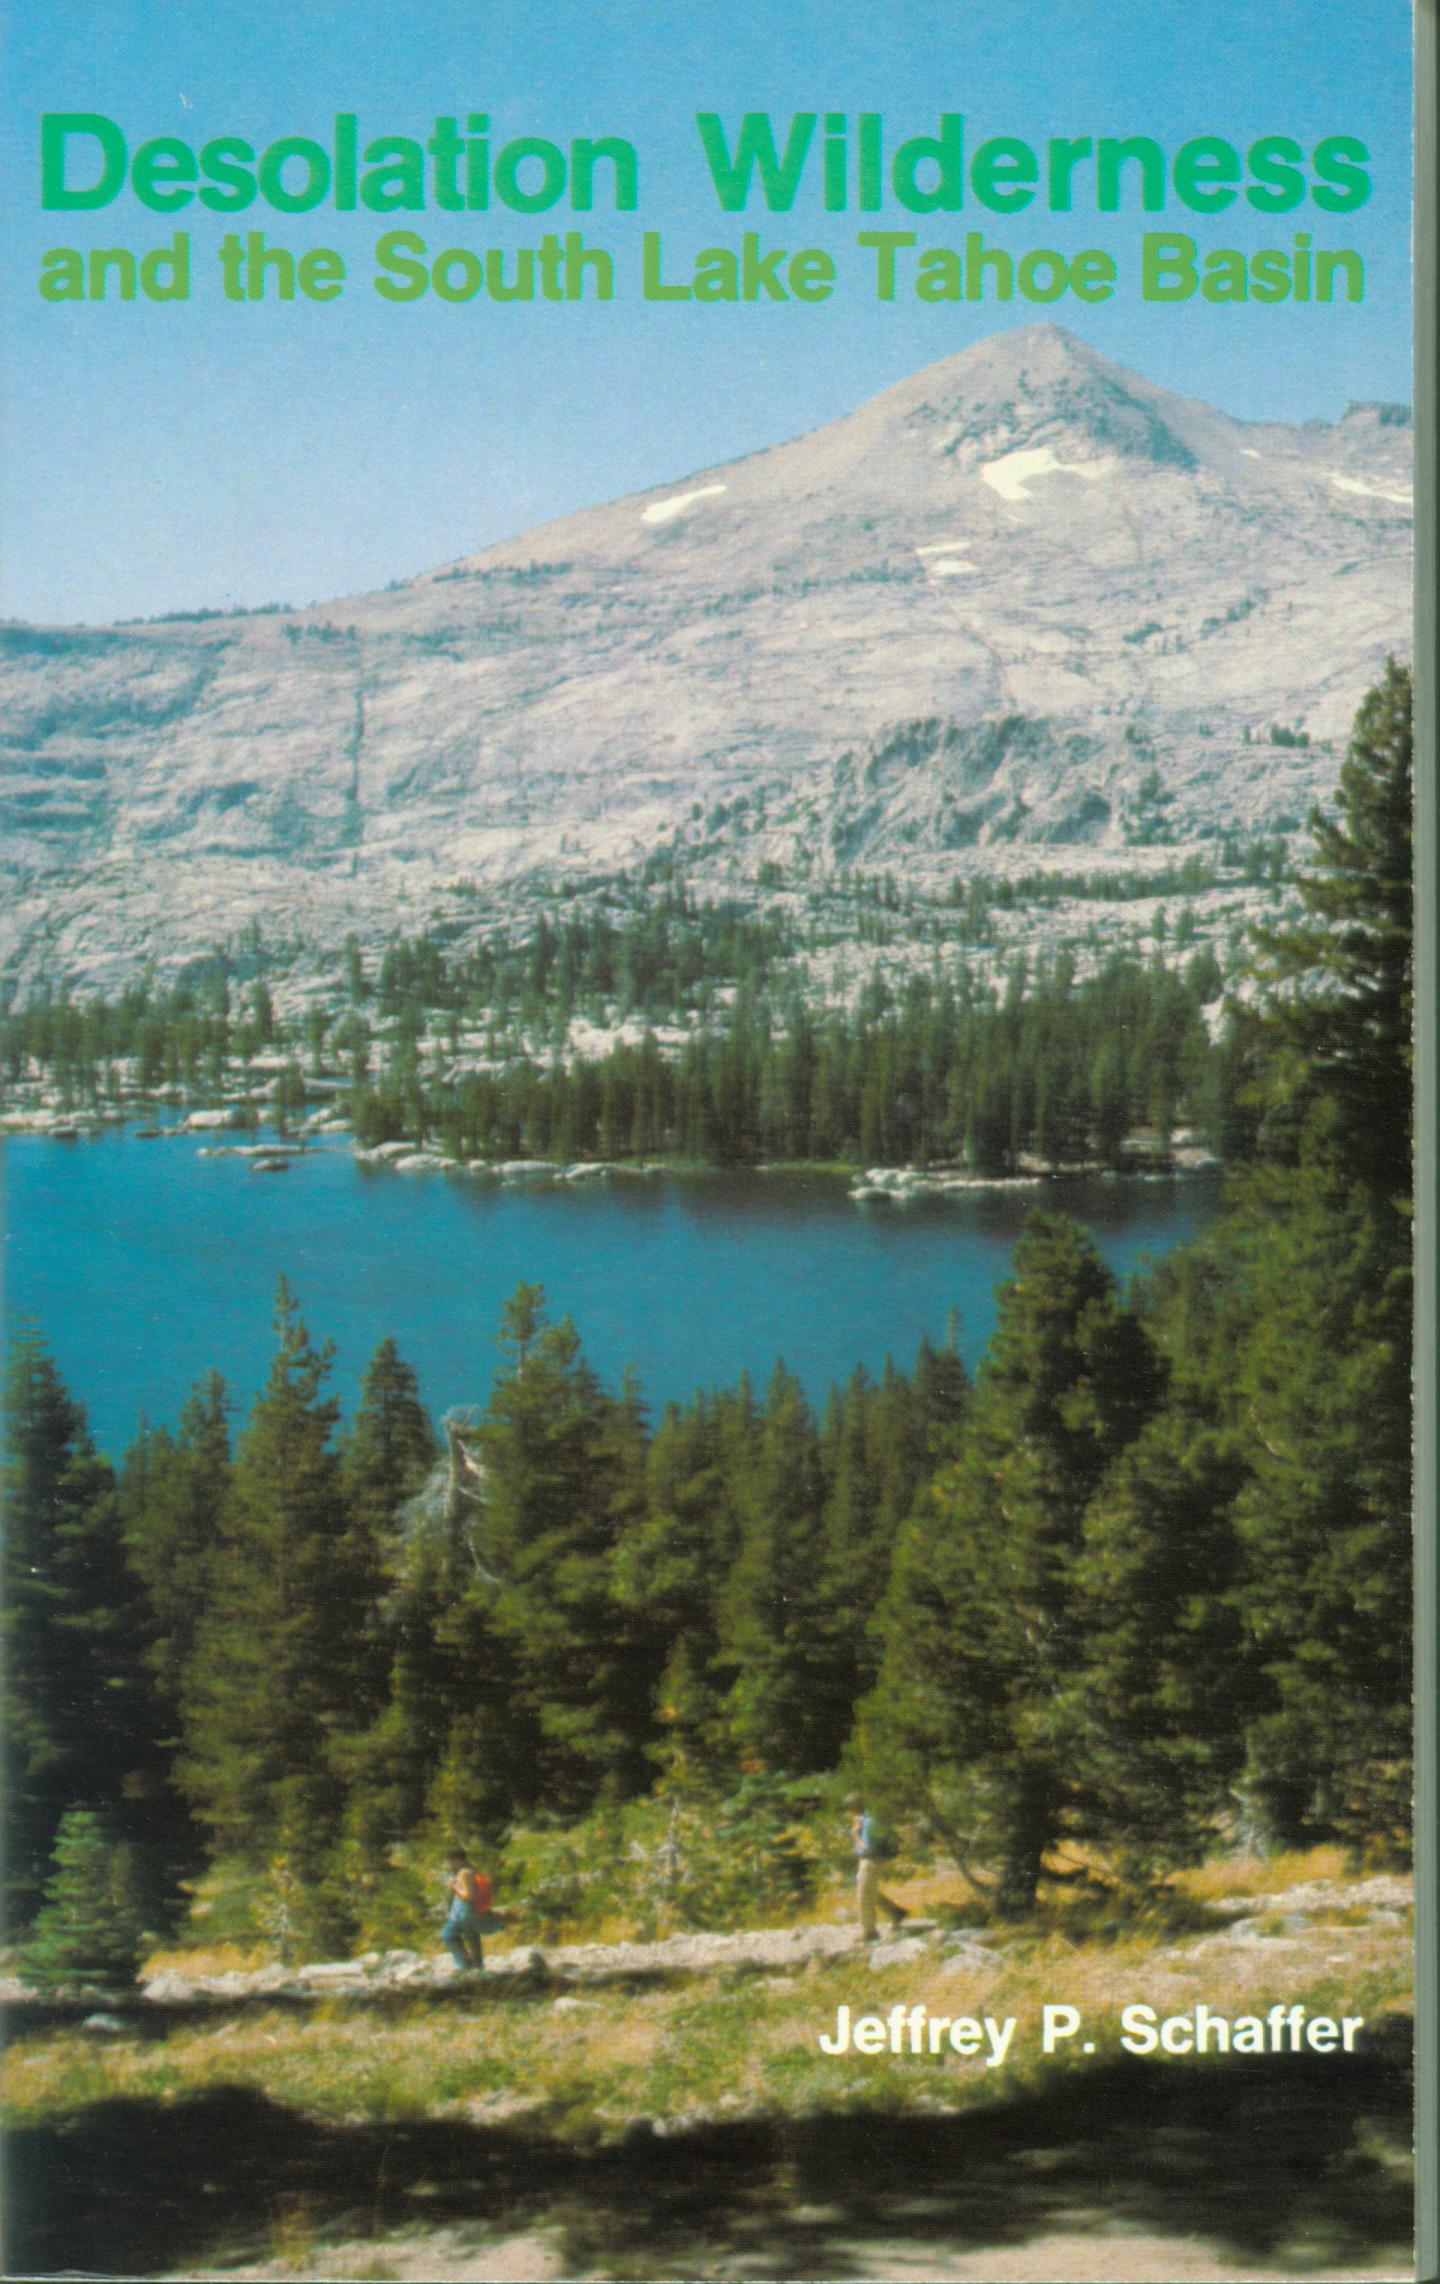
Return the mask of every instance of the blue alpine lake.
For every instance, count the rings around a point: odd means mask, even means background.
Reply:
[[[543,1284],[551,1316],[572,1316],[590,1362],[611,1387],[633,1365],[650,1410],[749,1373],[760,1388],[780,1357],[817,1402],[857,1367],[910,1366],[921,1337],[943,1342],[953,1310],[966,1363],[976,1364],[995,1324],[994,1295],[1027,1212],[1038,1206],[1075,1215],[1118,1277],[1186,1240],[1214,1215],[1220,1186],[1211,1174],[1170,1180],[1077,1178],[898,1203],[853,1203],[841,1178],[801,1172],[628,1176],[583,1183],[505,1184],[453,1171],[399,1172],[357,1164],[344,1146],[313,1149],[278,1174],[257,1174],[243,1156],[202,1156],[194,1134],[144,1139],[115,1130],[86,1140],[23,1134],[4,1140],[7,1321],[37,1327],[103,1448],[118,1455],[141,1419],[172,1424],[195,1379],[215,1366],[242,1412],[263,1380],[272,1350],[276,1280],[287,1277],[313,1338],[336,1344],[332,1385],[348,1412],[369,1357],[388,1334],[414,1369],[432,1412],[484,1400],[494,1372],[500,1306],[520,1281]]]

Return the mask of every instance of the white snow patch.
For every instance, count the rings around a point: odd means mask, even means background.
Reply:
[[[1255,448],[1241,447],[1240,450],[1242,456],[1258,459],[1262,457],[1259,451]]]
[[[725,492],[728,486],[717,481],[651,504],[642,511],[642,521],[649,525],[659,525],[673,520],[684,513],[700,500]]]
[[[976,573],[979,567],[971,562],[957,559],[967,552],[971,544],[970,540],[964,538],[915,546],[914,551],[930,579]]]
[[[1089,481],[1097,481],[1106,470],[1103,464],[1066,463],[1059,461],[1049,446],[1016,450],[981,466],[979,472],[983,480],[1007,501],[1021,501],[1030,498],[1029,484],[1042,476],[1061,474],[1080,476]]]
[[[1412,487],[1375,485],[1360,479],[1331,472],[1328,478],[1333,487],[1343,492],[1378,498],[1396,504],[1407,506],[1412,505],[1413,495]]]

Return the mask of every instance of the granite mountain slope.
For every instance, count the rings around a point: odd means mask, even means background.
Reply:
[[[0,629],[10,822],[5,964],[100,977],[143,950],[169,962],[252,919],[328,934],[414,924],[446,883],[584,879],[674,848],[699,881],[750,880],[767,859],[796,881],[846,865],[941,875],[1063,858],[1071,870],[1163,844],[1168,857],[1225,833],[1291,831],[1332,787],[1357,698],[1408,633],[1411,501],[1409,417],[1394,406],[1355,406],[1338,424],[1248,425],[1124,371],[1054,325],[994,336],[925,369],[821,430],[660,488],[558,520],[438,571],[326,606],[95,629]]]

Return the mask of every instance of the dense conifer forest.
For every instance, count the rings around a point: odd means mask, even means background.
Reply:
[[[878,981],[863,990],[857,1010],[814,1018],[801,1003],[775,1014],[742,991],[717,1025],[699,1028],[676,1055],[662,1052],[652,1033],[594,1059],[549,1062],[518,1055],[503,1069],[428,1080],[401,1050],[381,1077],[361,1080],[352,1098],[352,1119],[361,1141],[432,1140],[457,1158],[674,1156],[709,1163],[808,1161],[899,1164],[961,1161],[979,1175],[1012,1173],[1024,1152],[1057,1164],[1097,1158],[1117,1163],[1124,1137],[1145,1124],[1168,1137],[1180,1120],[1220,1137],[1228,1130],[1227,1059],[1211,1047],[1202,1011],[1221,986],[1212,958],[1179,977],[1157,960],[1147,965],[1117,958],[1089,982],[1076,982],[1070,961],[1013,973],[1002,997],[919,975],[897,993]]]
[[[373,1125],[437,1120],[459,1150],[674,1149],[706,1156],[964,1153],[989,1166],[1032,1144],[1058,1160],[1117,1144],[1138,1113],[1162,1127],[1207,1101],[1236,1137],[1226,1210],[1204,1238],[1122,1293],[1077,1225],[1043,1212],[1027,1222],[973,1386],[949,1346],[835,1390],[817,1415],[785,1368],[650,1416],[641,1387],[602,1387],[557,1294],[521,1285],[505,1310],[491,1392],[437,1426],[393,1343],[381,1343],[348,1424],[327,1390],[328,1357],[282,1286],[269,1379],[243,1421],[215,1374],[199,1380],[180,1418],[106,1458],[34,1329],[15,1341],[6,1390],[5,1684],[10,1905],[22,1929],[98,1833],[152,1929],[205,1877],[247,1920],[317,1952],[410,1929],[427,1867],[454,1834],[521,1849],[650,1795],[781,1832],[787,1802],[856,1780],[1016,1914],[1075,1847],[1117,1881],[1149,1881],[1238,1833],[1263,1845],[1339,1837],[1359,1853],[1401,1850],[1408,1808],[1410,744],[1409,678],[1393,665],[1358,717],[1334,823],[1318,819],[1299,926],[1262,934],[1224,1034],[1222,1088],[1201,1012],[1219,980],[1128,964],[1083,983],[1056,969],[975,1005],[941,982],[810,1025],[800,1007],[780,1026],[734,1002],[723,1027],[667,1063],[641,1046],[574,1072],[531,1063],[498,1080],[366,1079]],[[648,943],[550,928],[521,988],[546,1006],[601,959],[628,966],[641,1005],[700,984],[715,947],[677,908],[650,914]],[[354,1003],[497,1005],[501,980],[450,975],[437,948],[408,945],[371,981],[354,950]],[[230,1052],[219,992],[198,984],[186,1012],[130,1009],[161,1062]],[[97,1070],[116,1043],[95,1011],[70,1053]],[[764,922],[729,948],[731,970],[768,956]],[[246,1017],[263,1032],[263,978]]]
[[[573,909],[475,932],[463,918],[388,942],[377,958],[353,939],[296,983],[309,955],[252,934],[195,962],[164,990],[140,973],[113,999],[48,981],[0,1013],[0,1083],[9,1102],[40,1085],[55,1108],[84,1117],[170,1103],[241,1105],[251,1124],[268,1115],[285,1134],[315,1097],[339,1098],[362,1145],[406,1140],[466,1161],[663,1158],[718,1165],[773,1162],[962,1164],[983,1177],[1011,1173],[1025,1154],[1052,1164],[1117,1163],[1124,1135],[1143,1127],[1165,1142],[1182,1125],[1224,1156],[1244,1145],[1237,1107],[1235,1023],[1223,1013],[1224,971],[1213,943],[1199,940],[1189,896],[1215,881],[1193,858],[1167,874],[956,879],[951,897],[924,904],[882,875],[836,884],[805,909],[706,901],[664,875],[620,879]],[[1151,942],[1079,934],[1038,952],[996,941],[997,913],[1036,913],[1063,898],[1143,896],[1151,915]],[[1283,844],[1226,849],[1225,878],[1279,894]]]

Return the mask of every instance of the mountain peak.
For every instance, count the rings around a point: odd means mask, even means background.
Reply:
[[[13,890],[0,921],[0,954],[100,966],[208,946],[218,923],[373,931],[401,923],[417,895],[604,876],[665,855],[704,883],[894,867],[937,887],[1063,849],[1078,864],[1130,864],[1132,848],[1210,861],[1218,832],[1288,833],[1328,791],[1354,706],[1408,626],[1411,433],[1383,406],[1309,428],[1244,424],[1129,371],[1047,322],[970,344],[809,435],[582,511],[390,590],[307,611],[92,633],[14,630],[0,647],[13,811]]]
[[[1166,412],[1180,402],[1107,358],[1056,323],[1044,322],[995,335],[933,364],[879,398],[908,427],[934,429],[933,450],[966,466],[991,460],[1011,452],[1046,448],[1182,470],[1194,468],[1196,457]]]

